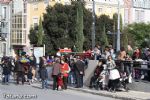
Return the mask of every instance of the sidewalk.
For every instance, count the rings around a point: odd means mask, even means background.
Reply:
[[[103,96],[110,97],[118,99],[127,100],[150,100],[150,93],[144,92],[134,91],[130,90],[127,92],[121,91],[113,93],[111,92],[100,90],[93,90],[85,87],[83,88],[77,88],[69,87],[67,88],[73,90],[77,91],[81,91],[85,93],[90,93],[91,94]]]
[[[150,100],[150,93],[146,92],[142,92],[129,90],[128,92],[122,91],[117,91],[114,93],[106,91],[100,90],[90,89],[86,87],[80,88],[76,88],[68,86],[68,89],[76,91],[85,92],[83,93],[88,93],[96,95],[104,96],[118,99],[127,100]],[[35,86],[35,85],[39,87],[41,87],[41,84],[37,83],[36,83],[31,86]],[[52,86],[52,82],[48,82],[48,85],[49,83],[51,87]]]

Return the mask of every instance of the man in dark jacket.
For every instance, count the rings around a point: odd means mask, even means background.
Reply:
[[[84,69],[85,65],[83,61],[82,60],[78,58],[76,63],[75,66],[75,71],[77,79],[77,84],[76,88],[79,88],[83,87],[83,83]]]
[[[8,59],[5,59],[2,65],[4,78],[3,77],[3,82],[4,84],[8,84],[9,83],[9,79],[11,72],[11,66],[9,64]]]
[[[19,84],[19,80],[21,77],[22,83],[23,84],[24,84],[25,78],[24,74],[25,76],[25,70],[23,66],[22,65],[18,59],[15,63],[15,70],[17,74],[17,84]]]
[[[42,89],[47,88],[48,88],[47,81],[48,77],[48,73],[46,67],[44,65],[41,69],[40,74],[41,74],[42,84]]]

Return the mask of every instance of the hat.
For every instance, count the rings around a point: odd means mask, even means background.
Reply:
[[[22,52],[21,54],[22,56],[26,55],[26,52]]]
[[[60,62],[60,58],[55,58],[55,62],[58,63]]]

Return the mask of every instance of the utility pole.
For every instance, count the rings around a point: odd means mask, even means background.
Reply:
[[[93,8],[92,12],[93,10],[92,15],[93,19],[92,26],[92,36],[91,34],[92,42],[92,49],[94,49],[95,45],[95,1],[93,0]]]
[[[120,51],[120,1],[118,0],[118,21],[117,34],[117,52]]]

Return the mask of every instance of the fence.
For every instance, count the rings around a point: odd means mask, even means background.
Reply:
[[[115,60],[117,67],[121,72],[125,72],[129,75],[130,74],[132,74],[132,77],[136,80],[142,80],[140,79],[150,81],[150,61],[138,60],[127,61],[129,60],[122,61],[120,60]]]

